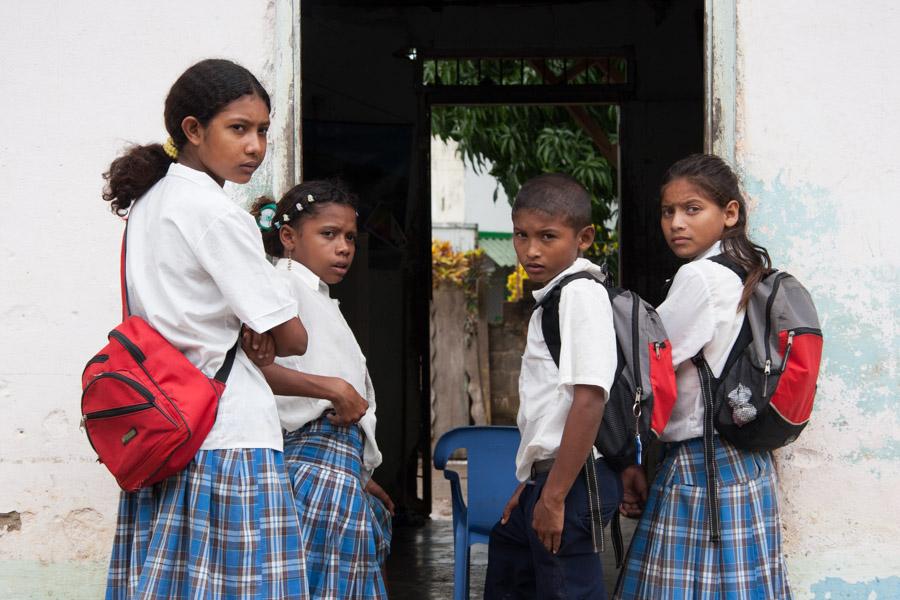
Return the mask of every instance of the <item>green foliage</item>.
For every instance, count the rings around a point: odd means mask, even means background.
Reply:
[[[511,202],[525,181],[541,173],[560,172],[573,176],[591,192],[593,199],[593,221],[597,230],[596,242],[589,253],[591,258],[605,260],[613,272],[617,271],[618,243],[616,227],[617,213],[617,171],[599,151],[591,138],[575,121],[565,106],[517,106],[437,106],[432,108],[432,133],[444,141],[453,139],[457,144],[462,158],[478,172],[486,172],[496,179]],[[618,108],[612,105],[591,105],[581,107],[606,133],[611,143],[617,143]],[[438,80],[449,83],[456,82],[456,61],[426,62],[426,82]],[[504,68],[504,81],[514,72],[517,82],[531,83],[541,78],[533,68],[520,65],[520,70]],[[459,64],[459,82],[474,83],[473,63],[462,60]],[[482,79],[492,77],[494,82],[500,80],[499,67],[488,73],[482,73]],[[590,77],[590,70],[579,77]]]

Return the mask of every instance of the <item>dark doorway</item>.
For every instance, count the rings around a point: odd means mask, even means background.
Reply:
[[[621,108],[620,135],[620,264],[623,284],[657,303],[663,281],[674,272],[674,263],[658,232],[657,187],[665,168],[683,155],[703,150],[703,1],[609,0],[592,2],[422,1],[304,0],[301,5],[303,128],[303,178],[340,176],[348,181],[362,199],[361,220],[365,232],[351,276],[334,291],[367,356],[378,399],[378,441],[385,458],[375,477],[395,498],[407,517],[430,514],[430,432],[428,360],[428,301],[430,290],[430,203],[428,185],[430,123],[425,119],[430,101],[419,85],[420,57],[479,52],[523,56],[540,52],[561,56],[599,55],[611,48],[628,49],[633,63],[632,89],[615,100]],[[602,102],[610,99],[589,96],[571,102]],[[518,101],[534,103],[545,100],[523,97]]]

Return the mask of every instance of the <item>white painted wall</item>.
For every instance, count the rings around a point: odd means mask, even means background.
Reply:
[[[900,219],[898,149],[900,137],[900,79],[895,75],[900,48],[900,6],[888,0],[853,3],[826,1],[737,0],[736,163],[754,207],[750,218],[758,241],[768,247],[777,265],[795,274],[807,285],[817,303],[825,335],[825,361],[811,424],[795,444],[779,452],[785,545],[791,579],[797,598],[900,598],[900,380],[898,366],[900,291]]]
[[[512,232],[510,206],[506,195],[501,186],[497,191],[497,201],[493,199],[497,181],[485,171],[477,172],[457,154],[458,144],[451,140],[446,143],[434,136],[431,141],[431,194],[433,238],[449,241],[458,249],[467,250],[475,246],[475,230],[472,226],[477,226],[477,231],[500,232]]]
[[[123,226],[100,198],[101,174],[126,143],[164,141],[163,100],[171,84],[186,67],[205,57],[229,57],[255,72],[272,93],[275,52],[273,29],[277,1],[239,2],[157,0],[143,3],[91,0],[64,2],[0,2],[0,106],[4,130],[0,138],[0,169],[4,173],[0,204],[0,313],[3,334],[0,346],[0,482],[0,513],[19,512],[22,528],[8,531],[0,518],[0,598],[100,598],[116,514],[117,486],[104,468],[98,464],[79,426],[80,375],[84,362],[105,343],[105,334],[119,320],[118,249]],[[265,167],[248,187],[268,189],[271,169]]]

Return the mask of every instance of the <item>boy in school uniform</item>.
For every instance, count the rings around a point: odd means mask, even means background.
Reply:
[[[561,345],[558,368],[546,344],[541,327],[542,307],[536,308],[529,323],[519,382],[520,405],[517,420],[522,439],[516,456],[516,474],[520,484],[505,507],[502,518],[491,531],[484,599],[606,599],[598,543],[603,521],[608,521],[622,499],[621,479],[600,459],[596,459],[593,447],[618,362],[610,301],[601,283],[581,278],[563,287],[559,307]],[[545,285],[533,293],[537,303],[565,277],[583,271],[603,277],[602,269],[580,256],[593,243],[594,231],[591,221],[591,196],[576,180],[561,174],[545,174],[527,181],[518,192],[512,211],[516,255],[532,281]]]

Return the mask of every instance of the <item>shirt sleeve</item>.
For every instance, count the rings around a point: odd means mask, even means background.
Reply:
[[[201,265],[215,282],[231,308],[241,321],[258,333],[262,333],[297,316],[296,306],[285,284],[265,257],[261,236],[250,216],[239,211],[229,211],[218,218],[211,224],[194,246],[194,252]]]
[[[673,365],[677,369],[679,365],[695,356],[713,339],[715,324],[711,295],[706,280],[700,272],[689,264],[678,270],[665,300],[657,309],[672,346]]]
[[[560,385],[570,386],[579,385],[593,385],[602,388],[607,398],[615,374],[617,355],[611,305],[606,291],[602,285],[588,280],[575,280],[563,288],[559,306],[559,316],[561,344],[559,370]]]

